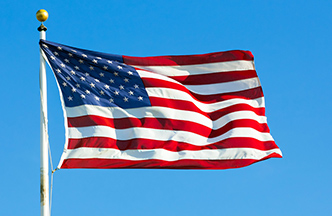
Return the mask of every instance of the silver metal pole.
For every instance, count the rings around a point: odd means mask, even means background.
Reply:
[[[49,158],[48,153],[48,129],[47,106],[47,91],[46,76],[46,72],[45,61],[42,55],[42,51],[40,49],[40,72],[39,76],[40,88],[40,194],[41,212],[41,216],[50,216],[49,193],[49,166],[48,162]],[[42,22],[46,20],[48,16],[47,12],[44,10],[39,10],[37,13],[37,19]],[[40,33],[40,39],[46,39],[46,31],[47,29],[42,23],[38,30]],[[45,20],[45,11],[47,16]],[[41,16],[40,13],[44,13]]]

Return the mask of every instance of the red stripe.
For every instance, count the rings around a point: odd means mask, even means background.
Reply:
[[[232,112],[241,111],[251,111],[261,116],[265,116],[265,108],[263,107],[259,108],[255,108],[247,104],[238,104],[232,105],[222,109],[216,110],[210,113],[207,113],[202,111],[192,102],[180,100],[172,99],[166,99],[154,97],[150,97],[150,101],[152,106],[156,106],[167,107],[175,109],[190,111],[196,112],[208,117],[213,121],[218,119],[223,116]]]
[[[83,117],[68,118],[68,127],[79,127],[96,126],[101,125],[110,127],[116,129],[125,129],[135,127],[147,128],[156,129],[167,130],[182,131],[186,131],[201,135],[208,138],[212,138],[217,137],[225,133],[234,128],[238,128],[243,127],[252,128],[260,132],[268,133],[269,129],[266,123],[261,124],[254,120],[248,119],[241,119],[228,122],[227,124],[220,128],[212,130],[210,128],[195,122],[191,122],[182,120],[178,120],[161,118],[145,118],[139,119],[135,118],[131,118],[113,119],[96,116],[81,116]]]
[[[218,52],[198,55],[190,55],[168,56],[142,57],[122,56],[125,64],[141,66],[166,66],[185,65],[202,64],[209,63],[224,62],[229,61],[244,60],[248,60],[252,61],[254,57],[250,51],[233,50],[235,51]]]
[[[175,76],[171,78],[185,85],[193,85],[208,84],[221,83],[228,82],[257,77],[256,71],[254,70],[245,70],[247,71],[243,71],[223,72],[218,72],[207,74],[203,74],[183,76]]]
[[[234,148],[254,148],[260,150],[268,150],[278,148],[274,141],[267,141],[263,142],[252,138],[229,138],[218,142],[213,144],[202,146],[198,146],[182,142],[172,141],[173,140],[166,141],[162,141],[146,139],[139,138],[128,140],[123,141],[110,138],[102,137],[89,137],[91,138],[73,139],[69,139],[68,145],[68,149],[74,149],[83,147],[98,148],[111,148],[120,150],[124,151],[125,150],[153,149],[161,148],[170,151],[176,152],[186,150],[196,150],[211,149]]]
[[[269,132],[269,129],[266,123],[258,123],[257,121],[250,119],[242,119],[234,120],[229,122],[221,128],[214,130],[212,130],[208,127],[195,122],[162,118],[140,118],[142,119],[134,118],[124,118],[116,119],[101,117],[100,116],[88,115],[89,116],[84,116],[68,118],[68,127],[78,127],[99,126],[97,125],[107,126],[116,129],[125,129],[134,127],[149,128],[158,129],[187,131],[211,138],[218,136],[228,131],[233,128],[238,127],[249,127],[254,129],[260,132]]]
[[[222,94],[208,95],[200,95],[193,93],[192,94],[196,99],[202,102],[211,103],[219,102],[224,101],[230,99],[242,98],[243,99],[256,99],[264,96],[261,87],[257,87],[251,89],[235,92],[226,93]]]
[[[196,111],[203,114],[204,115],[202,111],[199,111],[198,107],[192,102],[191,101],[187,101],[174,99],[168,99],[156,97],[151,97],[150,95],[150,101],[152,106],[163,106],[182,110],[195,111]],[[207,101],[213,103],[224,101],[231,99],[239,99],[237,98],[244,99],[257,99],[263,96],[260,90],[262,89],[258,89],[254,88],[256,89],[247,90],[246,93],[247,94],[253,97],[254,98],[242,97],[236,97],[235,92],[234,95],[220,95],[221,98],[218,98],[218,100],[212,101]],[[250,106],[250,105],[246,105],[250,107],[249,109],[257,109]],[[211,99],[207,94],[207,99]],[[242,104],[236,104],[234,106],[240,105]],[[264,109],[263,107],[259,109]],[[245,105],[244,103],[243,106],[245,106]],[[201,102],[203,101],[198,101]]]
[[[170,162],[166,161],[158,160],[153,160],[135,161],[116,159],[65,159],[60,169],[77,168],[94,168],[99,169],[118,168],[141,169],[139,168],[160,169],[223,169],[238,168],[250,165],[257,162],[270,158],[282,158],[279,154],[273,153],[260,160],[246,159],[224,160],[190,160],[188,159]]]
[[[152,87],[153,88],[169,88],[174,89],[188,93],[188,94],[193,96],[193,98],[200,102],[211,103],[222,101],[229,99],[238,98],[252,99],[256,99],[264,96],[262,90],[261,86],[254,88],[249,89],[235,92],[231,92],[219,94],[206,95],[202,95],[195,93],[189,91],[185,86],[175,83],[163,80],[151,78],[142,78],[144,84],[146,88]]]
[[[117,129],[125,129],[134,127],[149,128],[160,129],[189,131],[195,133],[200,134],[204,136],[210,134],[211,130],[210,128],[200,124],[193,122],[186,121],[182,120],[178,120],[161,118],[140,118],[142,119],[134,118],[124,118],[118,119],[106,118],[98,116],[94,116],[88,115],[90,116],[85,116],[72,118],[68,118],[68,127],[81,127],[102,125]]]

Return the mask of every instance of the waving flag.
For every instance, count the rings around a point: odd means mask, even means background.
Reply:
[[[242,167],[272,157],[281,157],[281,152],[270,135],[265,116],[264,96],[254,66],[252,53],[245,51],[231,51],[197,55],[145,57],[133,57],[108,54],[75,48],[52,42],[41,40],[40,44],[44,54],[55,75],[60,92],[65,119],[66,135],[66,144],[58,168],[158,168],[181,169],[222,169]]]

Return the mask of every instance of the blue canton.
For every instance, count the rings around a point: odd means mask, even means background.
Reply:
[[[47,57],[48,61],[52,68],[62,92],[63,99],[65,106],[70,107],[78,106],[86,104],[108,107],[134,108],[147,106],[151,106],[151,104],[143,83],[137,71],[132,67],[123,63],[123,58],[119,55],[114,55],[75,48],[52,42],[41,40],[39,44]]]

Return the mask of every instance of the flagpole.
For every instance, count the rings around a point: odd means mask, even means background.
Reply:
[[[40,49],[40,71],[39,75],[40,89],[40,196],[41,212],[41,216],[50,216],[49,193],[49,180],[48,147],[48,129],[47,106],[47,94],[46,73],[46,69],[45,62]],[[37,11],[36,16],[39,21],[42,22],[38,29],[40,33],[40,39],[46,39],[46,32],[47,28],[42,23],[47,20],[48,14],[46,10],[40,9],[42,10]]]

